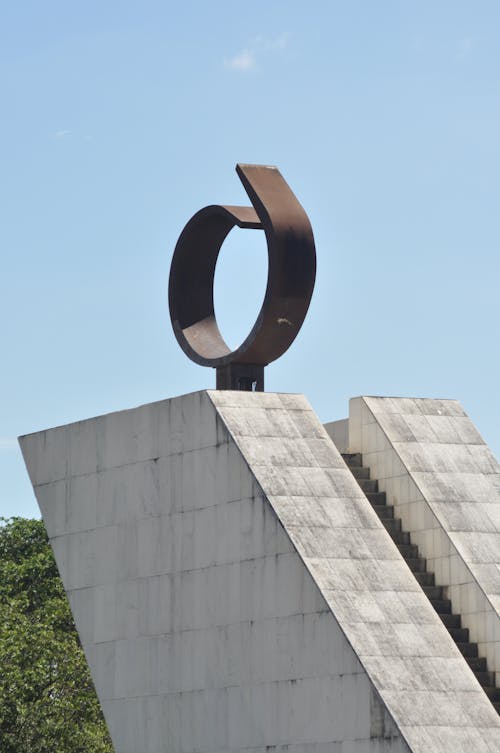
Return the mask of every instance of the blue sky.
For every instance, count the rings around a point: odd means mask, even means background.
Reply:
[[[233,168],[238,161],[277,165],[308,212],[317,239],[318,277],[310,311],[300,335],[286,355],[266,369],[267,390],[305,393],[323,421],[347,416],[349,396],[368,394],[458,398],[494,451],[500,455],[499,348],[498,344],[500,247],[500,7],[497,2],[416,1],[226,2],[30,2],[4,4],[0,29],[1,154],[0,297],[4,353],[0,375],[0,515],[39,514],[15,440],[18,435],[215,385],[215,372],[194,365],[181,353],[170,327],[167,298],[170,259],[180,230],[196,210],[210,203],[248,203]],[[258,311],[266,280],[266,246],[258,231],[233,231],[222,251],[216,277],[216,305],[223,332],[234,346],[245,336]]]

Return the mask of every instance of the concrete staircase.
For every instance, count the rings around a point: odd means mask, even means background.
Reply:
[[[419,555],[418,546],[411,543],[410,533],[402,530],[402,520],[394,517],[394,507],[387,504],[386,493],[379,491],[378,481],[370,478],[370,469],[363,466],[361,453],[343,453],[342,456],[353,475],[385,527],[437,613],[496,710],[500,715],[500,689],[496,688],[493,673],[487,669],[486,658],[478,656],[478,644],[469,641],[469,629],[461,627],[461,616],[451,612],[451,601],[445,597],[443,586],[435,586],[435,574],[426,570],[426,560]]]

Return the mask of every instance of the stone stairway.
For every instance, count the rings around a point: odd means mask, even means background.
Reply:
[[[485,657],[478,657],[478,645],[469,641],[469,629],[461,627],[461,616],[451,612],[451,601],[445,597],[444,587],[435,585],[435,575],[426,569],[426,560],[419,555],[418,546],[411,543],[410,533],[402,530],[401,519],[394,518],[394,507],[387,504],[386,493],[378,490],[378,481],[370,478],[370,468],[362,466],[362,453],[350,453],[341,455],[388,532],[437,613],[498,713],[500,714],[500,689],[496,689],[494,672],[488,671]]]

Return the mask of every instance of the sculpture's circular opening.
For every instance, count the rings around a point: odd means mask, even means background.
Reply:
[[[176,338],[187,356],[198,364],[224,369],[229,365],[260,370],[256,380],[262,382],[262,368],[282,355],[292,343],[299,331],[307,311],[314,286],[316,262],[313,234],[307,215],[276,168],[267,166],[237,165],[237,171],[252,202],[252,207],[240,206],[210,205],[200,210],[189,220],[178,239],[172,260],[169,281],[169,305],[172,324]],[[235,225],[242,229],[265,230],[269,266],[264,300],[250,331],[244,340],[232,351],[224,340],[218,326],[214,305],[214,278],[219,253],[226,238]],[[250,252],[251,265],[255,268],[255,252]],[[228,291],[234,286],[223,283],[223,289]],[[240,265],[238,277],[244,279]],[[251,378],[246,374],[237,379]]]
[[[268,272],[268,253],[264,231],[254,232],[234,227],[225,240],[220,250],[216,265],[214,284],[214,306],[217,323],[222,336],[229,347],[234,350],[244,341],[254,324],[264,301]]]

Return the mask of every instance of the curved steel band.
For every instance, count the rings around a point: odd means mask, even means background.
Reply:
[[[186,225],[179,238],[175,249],[170,272],[169,295],[170,314],[175,336],[186,355],[198,364],[217,368],[233,364],[244,364],[262,367],[281,356],[297,336],[307,312],[315,283],[316,260],[314,240],[311,226],[307,215],[276,167],[238,164],[236,170],[254,207],[244,207],[211,205],[197,212]],[[232,352],[226,344],[217,325],[214,308],[213,287],[216,263],[223,241],[235,224],[241,228],[263,229],[266,235],[268,250],[268,277],[264,302],[251,332],[240,346]]]

